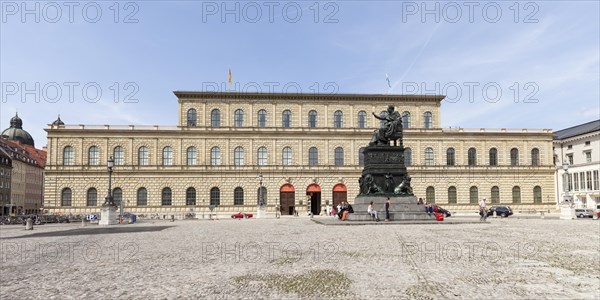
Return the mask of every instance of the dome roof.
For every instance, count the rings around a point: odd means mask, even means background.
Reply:
[[[59,114],[57,120],[55,120],[52,124],[52,125],[59,126],[65,125],[65,123],[60,119],[60,115]]]
[[[34,141],[31,135],[26,131],[22,129],[22,124],[23,124],[22,120],[18,117],[17,113],[10,121],[10,127],[4,130],[0,135],[2,137],[6,138],[10,140],[14,140],[26,145],[30,145],[30,146],[34,147]]]

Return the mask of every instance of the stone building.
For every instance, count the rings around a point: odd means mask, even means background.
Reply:
[[[577,208],[587,208],[596,209],[598,204],[600,204],[600,183],[599,179],[600,163],[600,120],[596,120],[554,132],[554,158],[557,169],[555,176],[556,186],[557,204],[563,201],[566,197],[574,202]],[[568,167],[566,171],[562,168],[565,161]],[[565,190],[565,184],[569,185]]]
[[[10,197],[3,206],[3,213],[18,214],[29,214],[40,213],[43,205],[43,188],[44,176],[43,172],[46,159],[46,151],[34,148],[34,141],[30,134],[22,128],[23,121],[16,114],[10,121],[10,127],[4,130],[0,136],[0,147],[10,158],[11,169],[9,175]]]
[[[391,103],[403,116],[405,158],[416,195],[454,210],[474,210],[479,199],[486,197],[494,203],[511,205],[515,210],[549,209],[555,207],[554,168],[552,161],[552,133],[550,129],[486,129],[440,128],[440,106],[444,96],[341,94],[306,94],[211,92],[175,92],[179,104],[177,126],[161,126],[65,125],[61,121],[48,125],[48,162],[46,167],[45,206],[49,212],[76,213],[97,212],[107,193],[108,181],[106,162],[109,157],[114,157],[113,192],[116,201],[122,201],[127,211],[142,213],[178,213],[206,211],[213,204],[219,212],[255,211],[258,202],[259,174],[263,176],[263,188],[269,211],[273,212],[278,205],[283,213],[306,212],[308,198],[315,213],[330,205],[346,200],[351,202],[358,193],[358,181],[362,168],[361,149],[368,144],[374,131],[381,124],[371,113],[381,114]]]
[[[12,160],[7,152],[0,146],[0,215],[5,215],[10,212],[9,208],[11,203],[10,199],[11,191],[11,182],[12,164]]]

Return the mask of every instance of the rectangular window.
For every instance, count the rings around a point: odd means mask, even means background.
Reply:
[[[573,156],[572,154],[568,154],[567,156],[569,165],[573,165]]]
[[[588,191],[589,191],[593,190],[592,181],[592,173],[591,171],[587,171],[586,174],[587,179],[586,180],[586,186]]]
[[[571,150],[569,149],[572,149],[572,145],[568,145],[567,148],[567,149]]]
[[[588,146],[592,143],[590,141],[586,141],[585,144],[585,146]]]
[[[579,177],[577,173],[573,174],[573,189],[574,191],[578,191],[579,189]]]
[[[580,186],[580,190],[584,190],[585,188],[585,172],[580,172],[579,175],[580,176],[579,180]]]
[[[586,151],[585,153],[586,159],[586,163],[590,163],[592,162],[592,158],[591,151]]]
[[[593,173],[593,190],[600,190],[599,179],[599,172],[598,170],[594,170]]]

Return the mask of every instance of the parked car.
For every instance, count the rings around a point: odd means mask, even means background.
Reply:
[[[594,214],[593,210],[589,209],[575,209],[575,214],[578,218],[582,218],[587,217],[592,218]]]
[[[513,215],[513,213],[512,209],[508,206],[492,206],[488,211],[487,215],[489,216],[493,216],[495,214],[496,216],[507,217],[511,215]]]
[[[241,213],[233,214],[232,213],[231,218],[235,219],[239,219],[243,218],[247,219],[248,218],[252,218],[253,216],[253,214],[247,213],[243,213],[239,212]]]

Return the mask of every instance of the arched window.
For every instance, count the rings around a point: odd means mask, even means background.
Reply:
[[[404,155],[404,162],[405,166],[411,166],[412,164],[412,152],[411,148],[405,148]]]
[[[318,149],[315,147],[311,147],[309,150],[309,165],[318,165]]]
[[[426,201],[429,203],[435,203],[435,190],[433,186],[430,186],[426,188]]]
[[[343,124],[343,115],[342,111],[338,110],[334,112],[334,128],[342,128]]]
[[[124,152],[123,147],[119,146],[116,146],[113,150],[114,165],[124,165]]]
[[[196,205],[196,192],[195,188],[191,187],[189,187],[186,191],[186,205]]]
[[[143,187],[141,187],[137,190],[136,201],[137,206],[146,206],[147,204],[147,189]]]
[[[411,116],[409,112],[407,111],[406,111],[402,113],[402,122],[403,128],[410,128]]]
[[[173,164],[173,151],[171,147],[169,146],[165,146],[162,151],[163,161],[163,165],[165,166],[169,166]]]
[[[264,187],[259,187],[259,189],[257,191],[257,204],[260,205],[261,201],[260,201],[262,196],[264,206],[265,205],[267,205],[267,191],[266,187],[262,186]]]
[[[197,125],[197,114],[196,109],[192,108],[187,111],[187,126],[194,127]]]
[[[510,151],[511,166],[517,166],[519,161],[518,154],[518,149],[516,148],[512,148]]]
[[[452,186],[448,188],[448,202],[449,204],[453,204],[457,203],[457,192],[456,187]]]
[[[475,186],[471,186],[469,191],[470,197],[470,203],[473,204],[478,204],[478,188]]]
[[[70,188],[64,188],[61,192],[61,206],[71,206],[72,194],[72,192]]]
[[[215,146],[211,148],[211,165],[220,165],[221,163],[221,157],[220,148]]]
[[[138,165],[148,165],[149,163],[149,157],[148,148],[144,146],[142,146],[138,148]]]
[[[258,111],[258,119],[257,117],[258,122],[258,126],[259,128],[263,128],[266,127],[267,115],[267,114],[266,110],[262,109]]]
[[[539,149],[537,148],[533,148],[531,151],[531,162],[532,166],[539,166]]]
[[[244,114],[243,110],[239,109],[238,109],[234,111],[234,127],[243,127],[244,119]]]
[[[500,203],[500,198],[499,187],[497,186],[493,186],[491,189],[491,200],[492,204],[496,204]]]
[[[168,206],[172,205],[172,192],[170,188],[168,187],[166,187],[162,189],[161,196],[161,205],[164,206]]]
[[[239,146],[234,149],[234,164],[235,166],[239,166],[244,165],[244,149],[241,147]]]
[[[261,147],[259,147],[257,153],[258,157],[257,158],[258,165],[265,166],[263,165],[267,165],[268,157],[267,148],[263,146]]]
[[[210,205],[217,206],[221,205],[220,204],[220,192],[219,188],[215,187],[212,187],[210,191]]]
[[[197,163],[197,149],[194,147],[192,146],[187,148],[187,165],[196,165]]]
[[[365,147],[361,147],[359,150],[359,166],[364,166],[364,158],[365,160],[364,153]]]
[[[123,193],[121,188],[118,187],[113,189],[113,202],[118,206],[120,206],[120,204],[123,198]]]
[[[94,188],[89,188],[87,191],[87,196],[86,203],[88,207],[93,206],[97,206],[97,190]]]
[[[91,146],[88,150],[88,164],[94,166],[99,165],[99,150],[97,146]]]
[[[317,126],[317,112],[314,110],[312,110],[308,112],[308,127],[311,128],[316,128]]]
[[[358,123],[357,121],[358,128],[366,128],[366,121],[367,123],[366,117],[367,115],[365,111],[361,111],[359,112],[358,113]]]
[[[220,127],[221,120],[220,115],[220,110],[218,109],[213,109],[211,112],[211,127],[217,128]]]
[[[431,147],[427,147],[425,150],[425,165],[431,166],[429,165],[434,165],[434,153],[432,148]]]
[[[63,150],[63,165],[74,165],[74,151],[72,146],[66,146]]]
[[[497,166],[498,164],[498,156],[497,149],[495,148],[491,148],[489,151],[489,165],[492,166]]]
[[[432,113],[430,112],[425,112],[423,116],[424,118],[424,128],[428,129],[432,128]]]
[[[454,166],[455,164],[455,149],[453,148],[448,148],[446,154],[447,162],[447,166]]]
[[[521,191],[519,186],[514,186],[512,189],[512,203],[521,203]]]
[[[282,151],[282,164],[285,165],[292,165],[292,149],[289,147],[284,147]]]
[[[282,113],[282,127],[285,128],[290,128],[292,120],[291,121],[292,114],[290,110],[284,110]]]
[[[334,161],[336,166],[340,166],[344,165],[344,151],[342,147],[336,147],[334,151]]]
[[[476,149],[474,148],[469,148],[468,151],[468,165],[471,166],[476,166],[477,163],[476,158]]]
[[[240,187],[236,187],[234,190],[234,205],[244,205],[244,193],[243,188]]]
[[[542,203],[542,190],[540,186],[535,186],[533,190],[533,193],[534,203]]]

